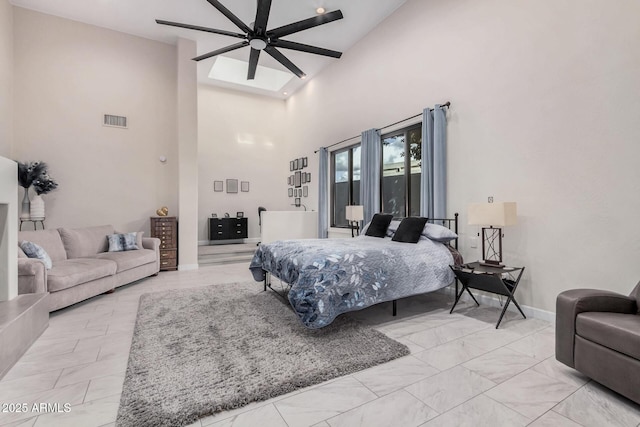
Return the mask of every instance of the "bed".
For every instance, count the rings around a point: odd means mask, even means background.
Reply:
[[[394,301],[401,298],[434,291],[450,285],[455,278],[450,266],[463,262],[455,248],[458,239],[453,240],[453,246],[422,236],[417,244],[404,243],[392,241],[393,228],[391,225],[385,238],[371,237],[363,235],[350,239],[316,239],[276,241],[259,247],[249,265],[255,281],[264,281],[266,289],[271,286],[270,275],[284,282],[284,294],[305,327],[313,329],[321,328],[328,325],[340,314],[361,309],[383,302]],[[455,219],[437,220],[448,225],[448,230],[453,225],[457,232],[457,213]]]

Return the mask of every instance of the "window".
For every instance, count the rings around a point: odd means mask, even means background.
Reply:
[[[422,140],[421,123],[405,129],[387,134],[382,136],[382,176],[381,193],[382,212],[392,214],[396,217],[415,216],[420,216],[421,178],[421,144]]]
[[[356,205],[360,204],[360,175],[361,153],[360,144],[341,150],[333,152],[331,156],[331,175],[332,179],[331,186],[332,191],[331,195],[332,200],[331,221],[331,227],[347,227],[348,225],[345,214],[345,208],[349,205]]]

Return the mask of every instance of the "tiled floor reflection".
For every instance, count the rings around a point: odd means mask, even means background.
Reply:
[[[324,427],[387,426],[527,426],[640,426],[640,407],[557,362],[554,357],[554,327],[548,323],[535,319],[522,319],[519,314],[508,313],[497,331],[494,327],[500,310],[485,306],[459,305],[454,314],[448,314],[452,296],[445,293],[433,293],[398,301],[398,317],[391,317],[391,304],[383,304],[355,313],[356,317],[410,347],[411,355],[373,368],[269,400],[199,420],[193,426],[275,427],[314,426]],[[32,403],[67,402],[72,405],[69,413],[0,413],[0,426],[113,426],[115,422],[140,295],[150,292],[252,280],[246,264],[203,267],[196,271],[167,272],[52,314],[48,329],[7,375],[0,382],[0,401]]]

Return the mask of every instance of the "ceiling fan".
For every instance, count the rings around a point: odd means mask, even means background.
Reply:
[[[240,42],[196,57],[192,60],[199,61],[248,46],[251,48],[247,80],[254,80],[260,54],[263,50],[300,78],[305,78],[305,73],[301,70],[276,48],[288,49],[336,58],[340,58],[343,53],[340,52],[281,39],[283,37],[344,18],[342,12],[338,10],[276,28],[271,30],[267,30],[267,25],[271,8],[272,0],[258,0],[256,16],[253,27],[249,27],[217,0],[207,0],[208,2],[238,27],[244,34],[211,28],[162,20],[155,20],[159,24],[218,34],[243,39]]]

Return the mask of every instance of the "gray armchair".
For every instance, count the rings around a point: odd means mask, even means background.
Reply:
[[[577,289],[566,291],[558,295],[556,303],[556,359],[630,399],[640,404],[640,306],[640,282],[628,296],[607,291],[588,289]]]

